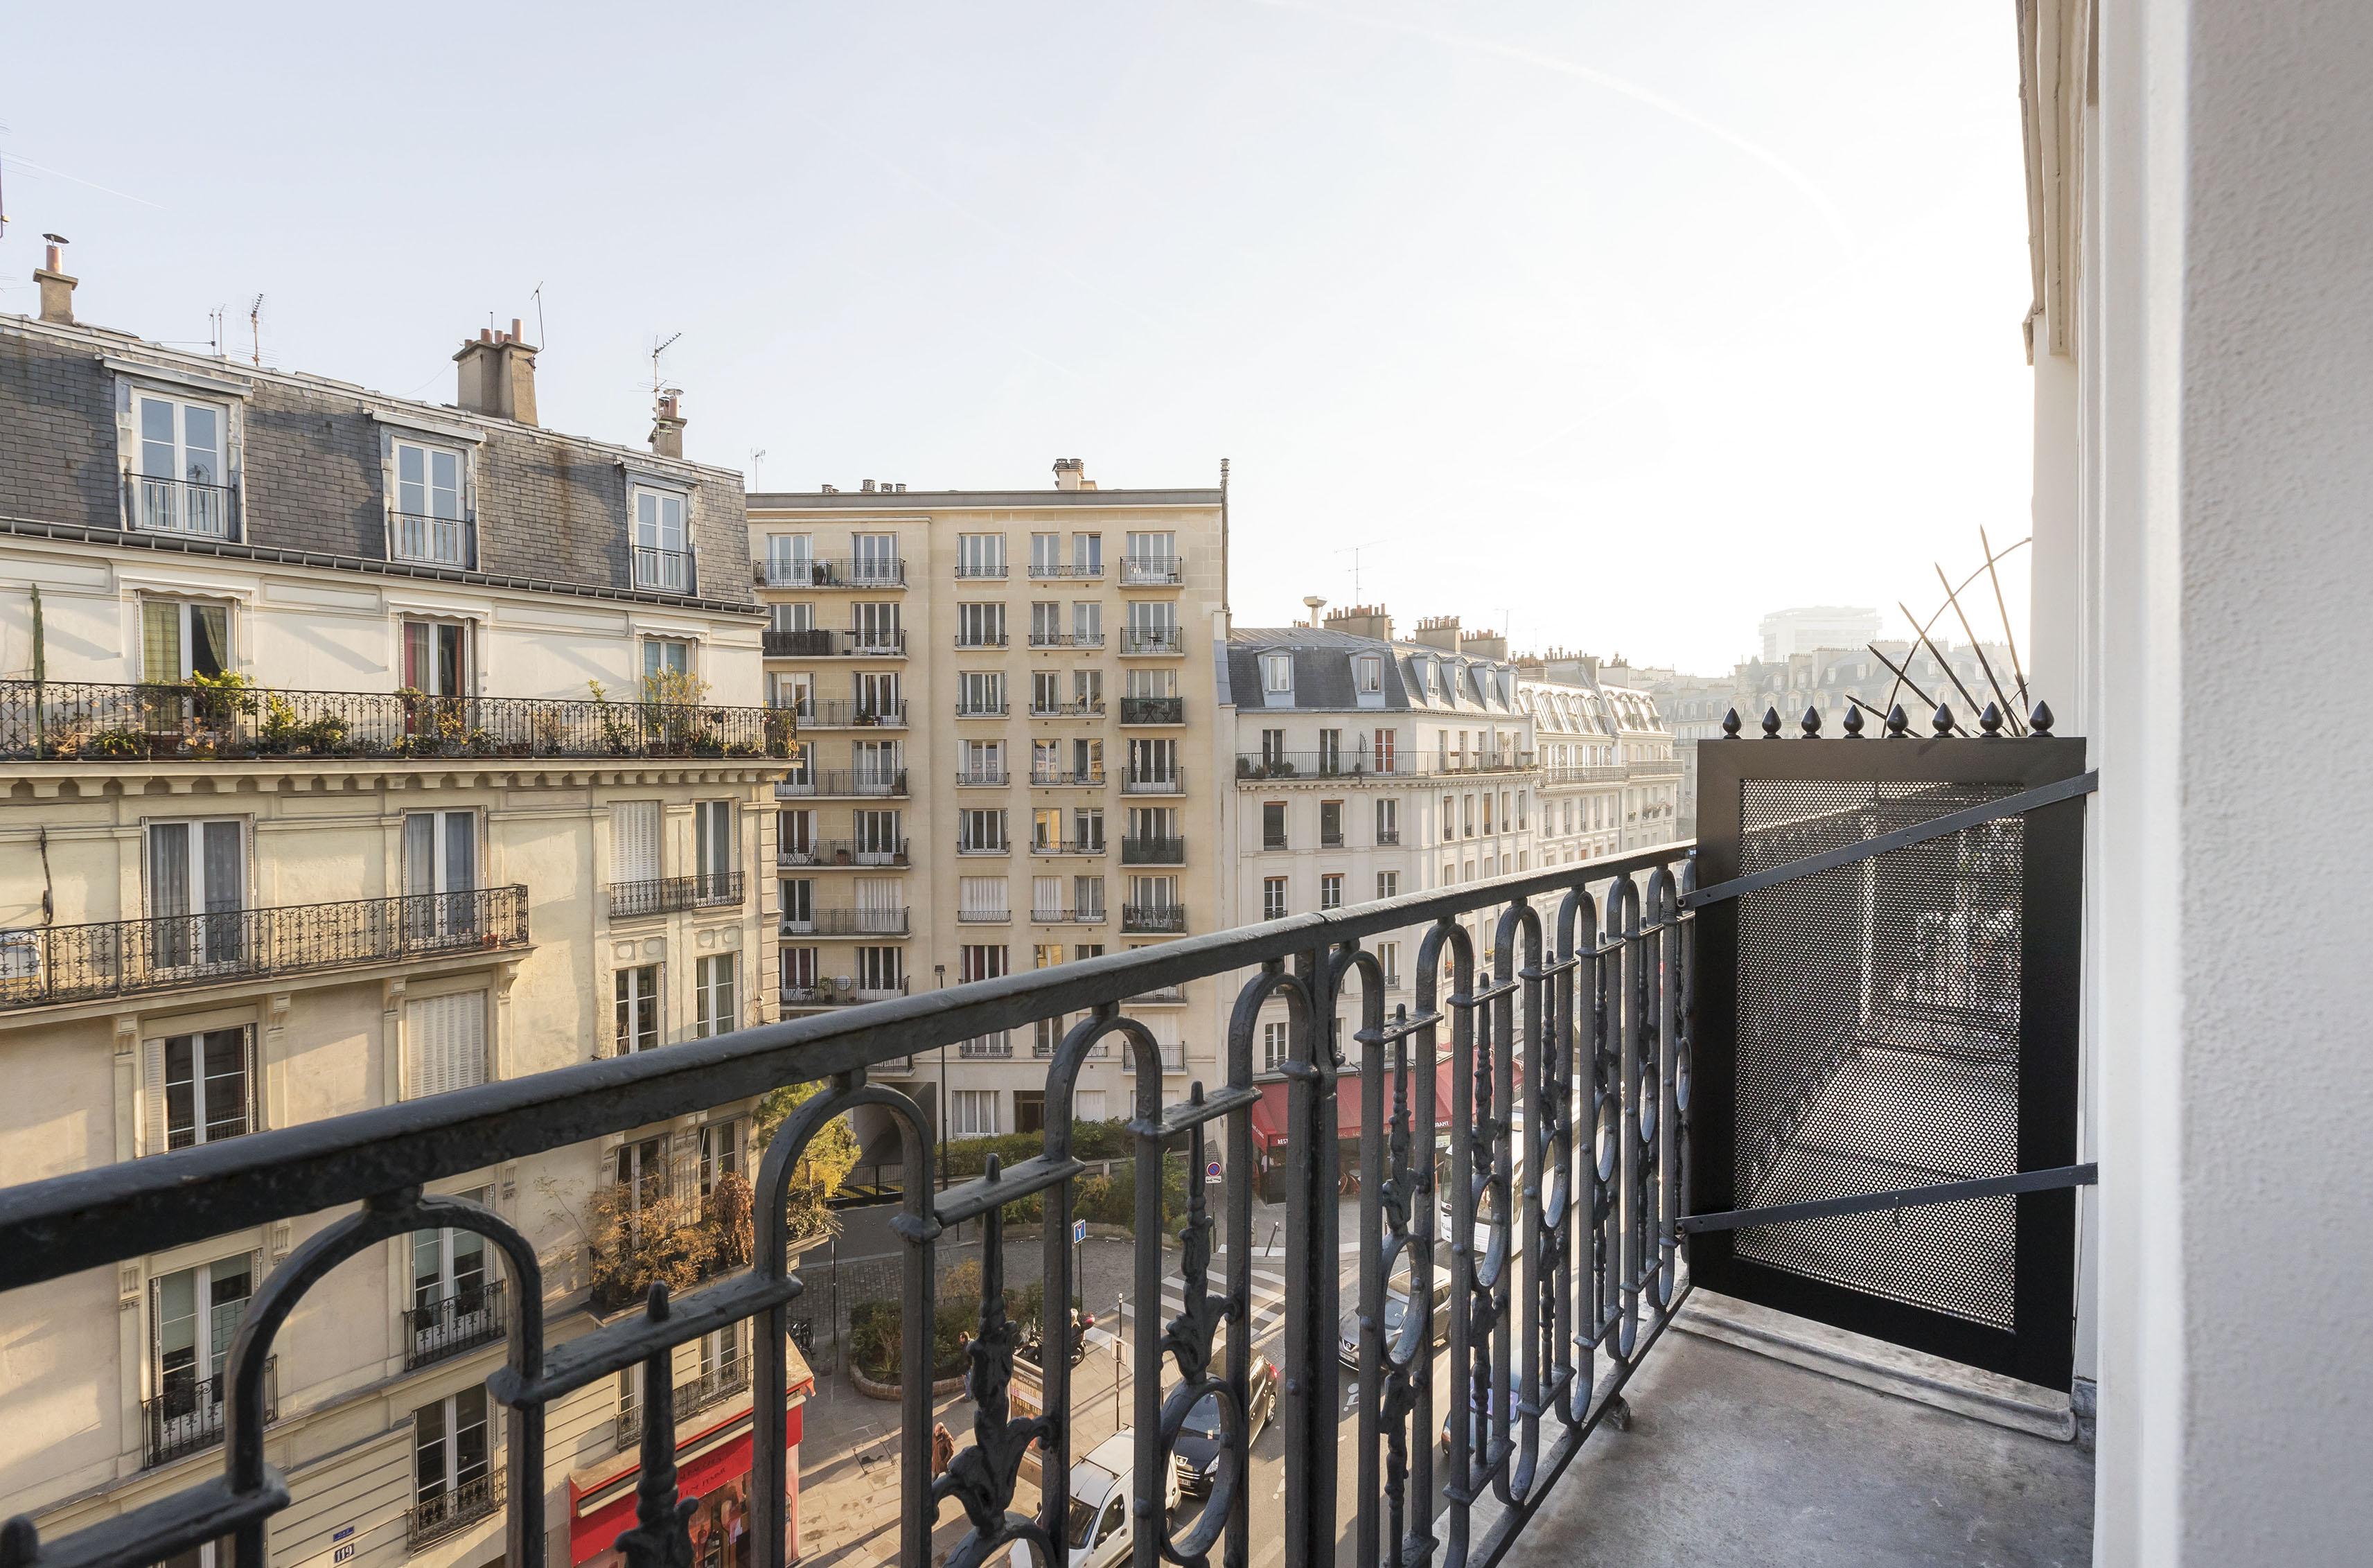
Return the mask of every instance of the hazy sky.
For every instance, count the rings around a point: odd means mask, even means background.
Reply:
[[[1962,568],[2028,531],[2029,392],[2017,328],[2028,298],[2012,17],[2000,4],[1714,0],[1672,3],[966,4],[857,6],[114,7],[103,28],[59,7],[19,7],[0,36],[0,154],[9,225],[0,246],[0,311],[30,311],[41,231],[66,234],[84,320],[203,346],[220,304],[240,357],[258,291],[265,361],[443,402],[453,395],[452,349],[481,324],[544,313],[538,394],[546,424],[626,442],[647,435],[653,341],[681,332],[663,375],[684,391],[690,455],[753,472],[754,488],[1048,486],[1053,458],[1078,455],[1105,486],[1205,485],[1232,458],[1237,624],[1281,624],[1308,594],[1361,595],[1395,612],[1511,623],[1516,639],[1715,670],[1753,648],[1759,614],[1789,603],[1936,602],[1935,560]]]

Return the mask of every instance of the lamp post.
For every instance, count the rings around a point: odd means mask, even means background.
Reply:
[[[948,1134],[949,1090],[947,1081],[948,1060],[946,1044],[944,1040],[939,1049],[938,1100],[938,1123],[936,1129],[939,1143],[940,1186],[944,1188],[949,1179]],[[945,989],[945,964],[934,964],[935,989]]]

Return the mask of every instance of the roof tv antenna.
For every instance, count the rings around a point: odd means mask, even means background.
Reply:
[[[261,367],[260,349],[260,313],[264,296],[261,292],[252,298],[251,310],[251,361],[257,368]]]
[[[1336,554],[1350,554],[1353,557],[1354,589],[1354,603],[1365,603],[1361,590],[1361,556],[1363,551],[1375,548],[1385,542],[1381,541],[1369,541],[1338,550]]]
[[[678,332],[661,342],[656,341],[650,355],[653,368],[652,383],[652,392],[655,400],[662,392],[662,380],[660,370],[660,358],[664,352],[682,337],[682,333]]]
[[[753,488],[756,488],[756,484],[766,452],[766,449],[753,449],[750,455]]]

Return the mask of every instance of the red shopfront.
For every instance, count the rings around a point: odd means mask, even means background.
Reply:
[[[746,1408],[679,1438],[676,1458],[679,1495],[698,1502],[689,1526],[694,1546],[693,1568],[749,1568],[753,1416]],[[619,1534],[634,1527],[638,1456],[630,1450],[569,1478],[570,1562],[574,1568],[616,1568],[623,1560],[614,1544]],[[788,1541],[793,1562],[800,1556],[799,1456],[804,1395],[812,1389],[812,1381],[795,1390],[785,1416]]]
[[[1261,1097],[1250,1110],[1256,1162],[1264,1176],[1282,1166],[1289,1121],[1290,1084],[1280,1079],[1261,1084]],[[1357,1073],[1347,1071],[1337,1082],[1337,1120],[1338,1140],[1356,1141],[1361,1136],[1362,1088]],[[1453,1064],[1445,1059],[1436,1063],[1435,1074],[1436,1141],[1452,1126]],[[1385,1083],[1385,1114],[1387,1129],[1394,1110],[1394,1086],[1389,1078]],[[1346,1181],[1356,1180],[1357,1167],[1353,1163],[1345,1168]],[[1416,1112],[1413,1082],[1410,1112],[1413,1119]]]

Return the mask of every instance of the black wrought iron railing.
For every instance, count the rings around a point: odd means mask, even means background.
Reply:
[[[691,552],[635,544],[632,548],[634,585],[638,589],[684,593],[691,592],[695,585],[694,557]]]
[[[739,906],[745,896],[742,872],[736,871],[617,883],[609,885],[609,909],[613,919],[655,916],[704,907]]]
[[[503,1340],[507,1330],[505,1281],[492,1279],[443,1298],[405,1309],[406,1366],[411,1370]]]
[[[1003,718],[1010,714],[1010,705],[1005,701],[966,701],[959,698],[954,714],[958,719],[974,718]]]
[[[1175,656],[1184,652],[1184,637],[1181,629],[1175,627],[1130,627],[1122,632],[1118,652],[1125,656]]]
[[[1121,582],[1124,587],[1145,586],[1175,586],[1182,582],[1181,559],[1176,556],[1127,556],[1123,558]]]
[[[1150,1483],[1138,1498],[1140,1561],[1166,1535],[1182,1559],[1248,1556],[1253,1501],[1278,1485],[1284,1562],[1444,1561],[1488,1567],[1502,1559],[1688,1294],[1679,1217],[1690,1153],[1692,947],[1686,846],[1666,846],[1075,962],[549,1071],[0,1189],[0,1293],[25,1288],[300,1215],[325,1217],[260,1281],[227,1352],[220,1396],[179,1409],[228,1440],[224,1463],[179,1490],[46,1543],[27,1516],[7,1522],[12,1561],[63,1568],[161,1562],[228,1535],[235,1561],[263,1562],[266,1530],[305,1491],[265,1463],[271,1358],[293,1314],[343,1262],[424,1229],[472,1230],[499,1261],[519,1318],[489,1390],[504,1409],[506,1559],[538,1562],[553,1527],[544,1416],[557,1401],[641,1365],[646,1387],[671,1387],[677,1347],[754,1319],[751,1386],[757,1409],[785,1408],[788,1328],[803,1283],[791,1270],[788,1210],[804,1151],[830,1122],[861,1108],[894,1126],[906,1170],[928,1167],[932,1107],[868,1076],[881,1065],[1068,1020],[1046,1071],[1040,1152],[943,1190],[908,1181],[893,1235],[905,1280],[896,1352],[895,1560],[924,1568],[942,1503],[955,1503],[972,1529],[951,1561],[1065,1557],[1076,1409],[1066,1356],[1042,1368],[1035,1500],[1015,1506],[1024,1457],[1009,1396],[1018,1334],[1005,1315],[1008,1206],[1032,1198],[1048,1298],[1075,1294],[1071,1223],[1088,1165],[1072,1150],[1079,1064],[1107,1043],[1131,1059],[1135,1301],[1184,1303],[1122,1317],[1135,1474],[1170,1474],[1179,1412],[1213,1395],[1227,1411],[1250,1409],[1250,1357],[1216,1355],[1220,1325],[1253,1322],[1253,1270],[1212,1276],[1214,1254],[1251,1255],[1263,1004],[1289,1024],[1267,1165],[1285,1201],[1285,1303],[1277,1340],[1281,1460],[1254,1457],[1245,1422],[1229,1422],[1207,1498],[1189,1516]],[[754,1265],[548,1346],[544,1303],[573,1311],[578,1297],[547,1290],[536,1245],[492,1209],[427,1192],[437,1180],[679,1118],[806,1081],[825,1084],[775,1132],[755,1176]],[[933,1485],[938,1238],[969,1222],[982,1234],[980,1293],[968,1359],[970,1450]],[[1223,977],[1238,980],[1210,1081],[1165,1095],[1161,1047],[1130,999]],[[640,1527],[626,1538],[630,1568],[693,1560],[675,1471],[679,1426],[674,1398],[653,1401],[641,1424]],[[785,1568],[787,1457],[779,1422],[760,1421],[753,1436],[747,1562]],[[1452,1305],[1444,1367],[1421,1314],[1388,1337],[1385,1293],[1401,1272],[1420,1301],[1444,1281]],[[1411,1005],[1389,1011],[1374,944],[1416,934]],[[1183,1142],[1191,1170],[1219,1161],[1225,1179],[1189,1185],[1183,1214],[1165,1219],[1162,1164]],[[1356,1307],[1356,1367],[1337,1361],[1343,1305]]]
[[[868,728],[905,728],[908,712],[905,699],[824,699],[784,709],[795,716],[800,730],[833,730]]]
[[[675,1384],[672,1391],[673,1422],[679,1424],[690,1416],[748,1391],[751,1386],[751,1361],[747,1356],[705,1369],[694,1377]],[[644,1430],[645,1401],[638,1399],[622,1404],[615,1422],[615,1441],[622,1449],[638,1441]]]
[[[1033,629],[1028,638],[1028,646],[1036,649],[1058,649],[1065,648],[1095,649],[1102,648],[1105,642],[1102,631],[1088,632]]]
[[[812,909],[802,916],[783,915],[780,919],[781,936],[858,936],[906,935],[909,931],[910,914],[906,908],[885,909],[845,907]]]
[[[1167,768],[1130,767],[1122,775],[1121,790],[1126,794],[1181,794],[1185,789],[1186,770],[1178,766]]]
[[[1094,580],[1104,577],[1105,568],[1101,560],[1093,562],[1054,563],[1033,561],[1029,568],[1029,578],[1041,580]]]
[[[1594,782],[1619,782],[1628,777],[1629,770],[1624,764],[1607,765],[1563,765],[1544,766],[1541,771],[1541,782],[1546,785],[1558,785]]]
[[[911,985],[906,977],[889,980],[855,977],[843,985],[841,978],[779,985],[779,1000],[785,1008],[806,1008],[860,1005],[906,996]]]
[[[1003,788],[1011,784],[1011,773],[1004,767],[962,767],[956,772],[954,782],[959,788]]]
[[[1035,787],[1102,787],[1106,781],[1105,772],[1101,765],[1081,767],[1033,765],[1030,775],[1030,784]]]
[[[1045,856],[1101,856],[1107,852],[1105,842],[1101,839],[1034,839],[1030,846],[1030,854]]]
[[[124,684],[0,680],[0,761],[68,759],[213,761],[298,757],[385,759],[590,757],[789,757],[795,728],[789,709],[558,698],[442,696],[412,691],[350,693],[257,687],[240,681]]]
[[[508,1492],[508,1472],[501,1469],[491,1469],[479,1475],[418,1499],[406,1515],[408,1546],[415,1550],[497,1512],[504,1504]]]
[[[1126,726],[1177,725],[1185,721],[1184,697],[1176,696],[1124,696],[1120,699],[1119,722]]]
[[[810,628],[802,629],[766,629],[762,634],[762,655],[772,658],[837,658],[903,657],[906,650],[906,636],[904,630],[858,630],[836,628]]]
[[[970,907],[958,908],[956,918],[958,922],[967,924],[996,924],[1010,923],[1011,919],[1011,908],[1001,907]]]
[[[1186,909],[1183,904],[1127,904],[1122,907],[1122,930],[1134,933],[1183,933],[1186,928]]]
[[[1536,769],[1535,753],[1526,751],[1473,752],[1422,757],[1410,751],[1389,751],[1350,745],[1338,750],[1265,750],[1237,754],[1235,777],[1240,780],[1308,778],[1417,778],[1526,772]]]
[[[122,995],[188,989],[246,978],[381,964],[454,953],[520,947],[529,942],[527,889],[517,886],[305,905],[266,907],[65,926],[30,927],[0,933],[0,1010],[36,1007]]]
[[[782,869],[902,866],[910,864],[906,839],[868,838],[812,840],[803,843],[778,843],[776,864]]]
[[[473,520],[400,512],[390,513],[390,553],[393,559],[469,569],[477,568],[477,538]]]
[[[1030,918],[1032,922],[1037,924],[1104,924],[1108,918],[1105,908],[1101,906],[1076,908],[1050,907],[1032,908]]]
[[[902,558],[797,558],[786,560],[766,559],[754,564],[754,581],[760,586],[774,588],[875,588],[906,586],[906,561]]]
[[[239,495],[235,487],[205,482],[134,474],[127,478],[127,508],[133,526],[138,530],[228,541],[240,540]]]
[[[774,791],[777,799],[898,797],[907,794],[907,772],[902,767],[860,767],[849,769],[801,769],[777,781]]]
[[[222,1377],[194,1378],[184,1369],[163,1372],[157,1395],[141,1401],[146,1465],[160,1466],[212,1447],[222,1441],[226,1429],[226,1382]],[[276,1419],[276,1357],[265,1357],[260,1370],[258,1395],[263,1422]]]
[[[1012,851],[1011,839],[1001,836],[988,837],[959,836],[956,846],[956,853],[961,857],[986,856],[1010,856]]]
[[[1186,839],[1182,837],[1128,837],[1121,840],[1121,860],[1124,865],[1167,865],[1183,864],[1186,857]]]
[[[1105,703],[1100,699],[1081,699],[1081,700],[1041,703],[1034,700],[1029,707],[1029,715],[1034,718],[1075,718],[1102,716],[1106,710]]]

